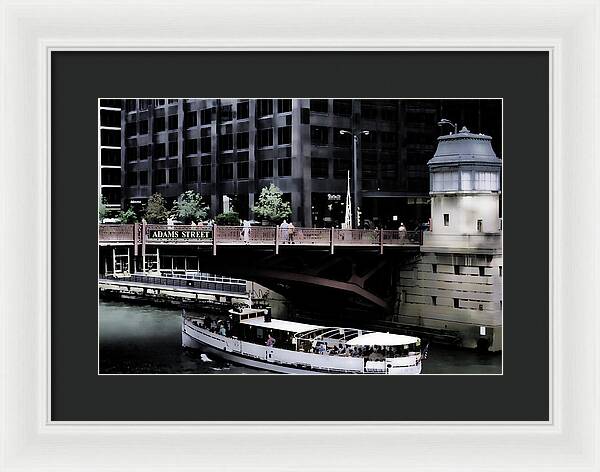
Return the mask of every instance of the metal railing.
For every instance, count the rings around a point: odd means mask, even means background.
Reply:
[[[166,244],[223,245],[292,245],[351,246],[391,246],[418,245],[422,243],[422,231],[313,228],[294,227],[293,229],[270,226],[216,226],[182,225],[100,224],[99,229],[99,243],[126,242],[149,244]]]

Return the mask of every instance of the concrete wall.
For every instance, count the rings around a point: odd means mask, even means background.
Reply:
[[[399,299],[395,319],[402,324],[422,327],[436,330],[455,331],[460,335],[464,347],[475,348],[481,337],[487,341],[492,351],[502,350],[502,255],[423,253],[418,261],[411,266],[399,271]],[[480,335],[480,327],[485,327],[486,335]]]
[[[432,195],[431,202],[432,225],[431,230],[438,234],[471,234],[478,233],[477,226],[477,221],[482,219],[482,233],[498,233],[500,228],[499,207],[499,195],[494,193],[476,194]],[[444,226],[444,213],[449,215],[449,226]]]

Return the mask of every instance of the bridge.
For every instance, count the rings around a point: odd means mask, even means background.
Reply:
[[[160,225],[137,223],[133,224],[102,224],[99,228],[100,259],[99,274],[165,272],[175,274],[198,270],[255,281],[283,295],[298,305],[346,313],[355,309],[370,312],[391,312],[396,296],[396,270],[418,255],[422,236],[422,232],[400,232],[396,230],[339,229],[333,228],[295,228],[291,231],[279,226],[224,226]]]
[[[99,246],[126,245],[141,246],[150,245],[186,245],[211,247],[215,255],[219,246],[263,246],[272,247],[277,255],[281,246],[327,248],[332,255],[337,247],[375,248],[382,254],[385,247],[409,247],[418,248],[422,242],[422,233],[418,231],[351,229],[323,228],[305,228],[301,227],[289,229],[278,226],[232,226],[164,225],[140,224],[99,224]]]

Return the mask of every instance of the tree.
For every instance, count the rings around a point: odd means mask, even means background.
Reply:
[[[161,194],[157,193],[151,196],[148,200],[145,213],[145,218],[148,223],[162,224],[166,223],[167,217],[168,215],[166,206],[166,202],[164,198]]]
[[[177,202],[176,201],[171,211],[171,216],[180,221],[186,224],[190,224],[192,221],[197,222],[204,220],[207,217],[209,208],[203,201],[201,195],[200,195],[192,190],[189,190],[180,195]]]
[[[216,216],[215,221],[217,225],[224,226],[240,226],[240,221],[239,214],[234,211],[222,213]]]
[[[254,208],[254,213],[258,218],[269,221],[270,223],[279,224],[285,219],[289,219],[292,213],[290,203],[283,201],[283,195],[280,189],[271,183],[269,187],[264,187],[261,191],[258,203]]]
[[[137,222],[137,215],[133,208],[129,207],[126,211],[121,211],[119,214],[119,219],[121,223],[128,224]]]
[[[107,205],[107,201],[105,196],[101,195],[98,206],[98,218],[101,223],[106,217],[108,212]]]

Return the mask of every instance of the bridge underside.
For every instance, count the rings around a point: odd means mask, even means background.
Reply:
[[[318,248],[281,247],[278,255],[274,254],[271,248],[221,247],[215,256],[209,248],[184,246],[159,247],[161,261],[167,261],[171,258],[197,257],[200,271],[254,281],[285,296],[296,307],[303,310],[347,318],[354,313],[362,315],[366,312],[377,317],[390,313],[394,305],[397,283],[395,279],[396,269],[414,259],[418,252],[418,248],[407,247],[389,248],[383,256],[376,248],[339,248],[333,256],[326,250]],[[141,257],[137,255],[136,262],[132,261],[137,271],[141,270]],[[110,248],[101,248],[101,260],[104,254]],[[148,247],[147,252],[152,253],[153,247]],[[166,269],[165,264],[161,262],[161,269]]]

